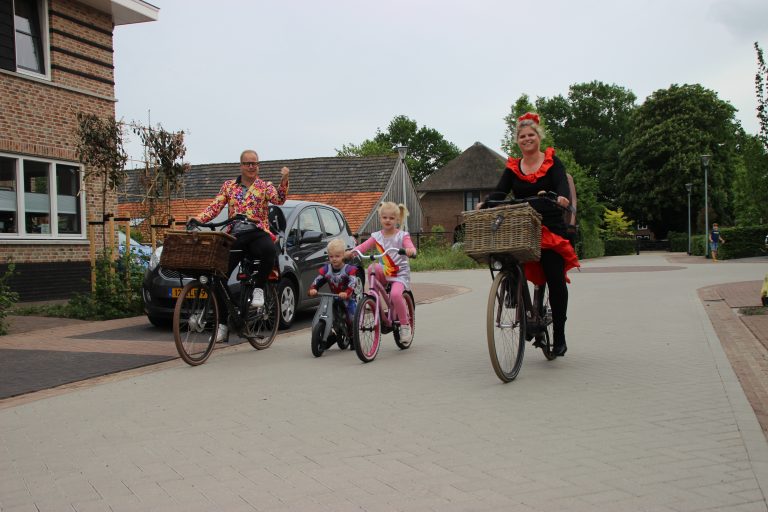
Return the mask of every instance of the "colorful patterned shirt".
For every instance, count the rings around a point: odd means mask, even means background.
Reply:
[[[277,188],[271,183],[257,178],[247,190],[241,183],[241,176],[235,179],[225,181],[218,194],[209,206],[205,208],[199,216],[200,222],[208,222],[219,214],[226,204],[229,208],[228,214],[230,218],[238,214],[243,214],[258,225],[263,230],[270,234],[268,217],[269,211],[269,203],[280,205],[285,203],[288,191],[288,184],[281,183]]]

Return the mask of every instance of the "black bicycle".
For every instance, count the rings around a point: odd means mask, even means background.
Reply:
[[[257,307],[251,304],[258,264],[247,257],[242,257],[236,276],[240,291],[233,292],[228,285],[228,276],[212,271],[202,271],[181,276],[193,279],[182,287],[176,302],[173,320],[173,328],[175,344],[181,358],[190,365],[195,366],[204,363],[213,352],[219,328],[220,312],[217,295],[227,301],[229,314],[228,323],[240,337],[246,338],[252,346],[258,350],[266,349],[273,343],[279,326],[280,308],[275,284],[279,279],[279,270],[275,268],[269,277],[264,292],[264,305]],[[216,223],[195,224],[200,227],[213,229],[239,222],[248,223],[244,216],[237,216],[222,222]],[[232,253],[243,252],[233,249]]]
[[[532,298],[528,285],[523,264],[512,255],[504,253],[494,253],[489,255],[488,262],[493,281],[488,298],[486,323],[487,331],[487,342],[492,366],[499,379],[506,383],[515,379],[521,369],[525,348],[525,341],[533,341],[533,345],[541,349],[546,359],[551,360],[555,358],[553,345],[552,316],[549,299],[549,293],[546,284],[535,286]],[[490,200],[485,202],[490,207],[547,201],[566,211],[571,211],[557,204],[557,195],[551,192],[542,195],[518,199]]]

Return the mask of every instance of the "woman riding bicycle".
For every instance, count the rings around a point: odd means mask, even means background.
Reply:
[[[229,219],[239,214],[245,215],[247,221],[229,226],[229,233],[236,237],[232,250],[240,249],[255,260],[259,260],[258,273],[255,280],[256,284],[251,304],[255,307],[264,306],[264,290],[269,275],[273,267],[277,253],[274,241],[276,237],[270,232],[268,216],[269,212],[269,203],[281,205],[286,201],[289,185],[289,167],[282,167],[281,172],[282,179],[278,187],[259,178],[259,157],[255,151],[250,149],[242,152],[240,156],[240,165],[241,175],[234,179],[225,181],[215,199],[196,217],[190,220],[202,223],[208,222],[219,214],[226,204],[229,208],[228,213]],[[222,311],[216,342],[221,342],[227,339],[228,333],[227,321],[228,311]],[[230,256],[228,275],[234,269],[241,257]],[[217,297],[220,307],[226,308],[227,301],[222,297]]]
[[[570,203],[570,191],[564,165],[555,155],[554,148],[548,147],[543,153],[539,148],[544,135],[538,114],[527,113],[518,119],[516,130],[516,141],[522,153],[522,158],[509,158],[506,168],[494,192],[488,199],[504,199],[511,190],[516,198],[535,196],[542,191],[557,193],[557,204],[567,208]],[[563,357],[567,350],[565,328],[568,298],[567,281],[567,271],[580,265],[572,245],[567,239],[566,227],[562,210],[547,201],[535,201],[530,204],[542,217],[541,261],[525,263],[525,272],[527,279],[537,285],[547,282],[550,292],[550,303],[553,319],[553,355]]]

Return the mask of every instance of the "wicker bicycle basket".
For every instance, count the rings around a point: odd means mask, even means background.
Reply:
[[[517,204],[488,209],[463,212],[465,226],[464,251],[475,260],[481,262],[487,262],[489,255],[502,253],[512,255],[520,262],[537,261],[540,257],[541,231],[541,217],[529,204]]]
[[[206,232],[169,231],[166,235],[164,240],[160,263],[162,267],[172,270],[184,271],[189,273],[214,272],[220,275],[227,275],[230,250],[236,238],[226,233],[212,231]]]

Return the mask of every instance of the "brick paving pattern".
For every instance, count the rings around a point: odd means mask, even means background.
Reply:
[[[349,352],[330,350],[319,359],[310,355],[307,330],[282,335],[269,350],[256,351],[242,345],[217,353],[201,368],[165,362],[162,369],[0,409],[0,509],[7,510],[216,511],[575,511],[767,511],[768,444],[726,357],[715,330],[718,325],[741,325],[745,336],[752,336],[712,287],[755,279],[755,264],[703,265],[676,261],[672,271],[647,271],[648,267],[665,267],[665,255],[643,254],[585,262],[585,267],[610,269],[572,274],[568,357],[549,362],[529,346],[520,376],[511,384],[501,384],[491,370],[484,338],[484,313],[490,279],[487,270],[416,274],[415,280],[468,288],[472,291],[418,306],[414,347],[400,352],[388,334],[376,362],[364,366]],[[94,343],[83,330],[72,343]],[[616,272],[619,267],[644,267],[645,271]],[[720,321],[709,322],[710,309],[721,313]],[[110,329],[117,339],[127,324]]]

